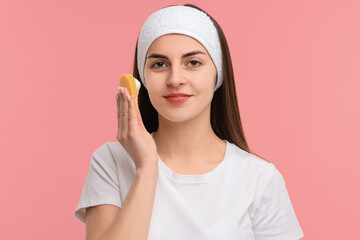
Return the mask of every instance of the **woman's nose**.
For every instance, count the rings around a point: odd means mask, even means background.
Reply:
[[[172,66],[170,73],[167,79],[167,84],[172,86],[175,87],[176,87],[185,83],[185,78],[181,68],[176,66]]]

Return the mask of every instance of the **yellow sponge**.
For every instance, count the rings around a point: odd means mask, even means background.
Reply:
[[[137,108],[138,108],[138,91],[137,87],[136,80],[133,76],[132,74],[125,74],[121,76],[119,83],[119,87],[123,87],[127,88],[130,94],[133,98]]]

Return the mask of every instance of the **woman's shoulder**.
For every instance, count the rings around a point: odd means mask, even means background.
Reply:
[[[231,155],[230,157],[233,164],[238,165],[235,167],[238,167],[242,169],[246,169],[248,171],[259,173],[259,174],[264,175],[264,174],[270,176],[276,168],[274,164],[263,158],[252,153],[250,153],[244,150],[233,143],[229,142],[231,147]]]
[[[113,142],[107,141],[95,149],[94,154],[107,154],[109,153],[117,155],[126,154],[126,152],[122,146],[119,142]]]
[[[102,161],[109,161],[113,162],[117,164],[125,163],[126,164],[133,164],[129,156],[123,147],[119,142],[116,142],[106,141],[103,145],[99,146],[93,153],[93,158],[98,159],[102,159]]]

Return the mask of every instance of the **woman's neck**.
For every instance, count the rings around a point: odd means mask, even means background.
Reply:
[[[212,129],[210,121],[193,121],[178,123],[170,122],[159,119],[159,127],[157,131],[153,133],[153,137],[156,144],[158,153],[161,159],[165,161],[172,161],[181,162],[185,167],[197,163],[205,163],[214,160],[209,156],[213,156],[215,152],[224,148],[226,144],[219,138],[216,135]]]

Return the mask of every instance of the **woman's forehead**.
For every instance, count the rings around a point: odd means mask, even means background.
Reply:
[[[153,42],[149,47],[147,55],[148,55],[154,52],[166,52],[170,51],[173,53],[177,52],[182,53],[190,51],[195,51],[197,50],[206,53],[206,55],[208,55],[207,51],[201,43],[195,39],[189,36],[181,34],[174,33],[172,34],[168,34],[161,36],[155,40]]]

